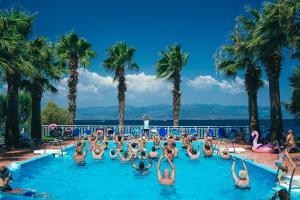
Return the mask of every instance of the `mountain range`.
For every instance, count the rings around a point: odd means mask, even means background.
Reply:
[[[190,105],[182,105],[180,112],[180,118],[187,120],[215,120],[238,119],[248,119],[248,106],[227,106],[216,104],[192,104]],[[133,120],[140,119],[146,112],[152,119],[163,120],[172,119],[172,106],[165,104],[158,104],[160,105],[155,105],[140,107],[133,106],[127,105],[125,109],[125,119],[129,120]],[[108,107],[94,107],[78,108],[77,113],[77,120],[113,120],[117,119],[118,113],[118,106],[110,106]],[[270,107],[259,107],[258,110],[260,119],[270,119]],[[293,117],[282,107],[283,118],[287,119],[291,119]]]

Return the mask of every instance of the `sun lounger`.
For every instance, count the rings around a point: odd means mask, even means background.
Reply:
[[[159,129],[159,133],[160,137],[164,138],[167,134],[167,132],[166,128],[159,128],[158,131]]]

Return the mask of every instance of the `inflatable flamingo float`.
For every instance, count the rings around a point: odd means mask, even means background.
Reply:
[[[273,149],[271,144],[258,144],[257,142],[259,134],[257,131],[253,131],[251,135],[252,135],[253,138],[254,136],[253,142],[252,151],[262,153],[274,153],[275,150]]]

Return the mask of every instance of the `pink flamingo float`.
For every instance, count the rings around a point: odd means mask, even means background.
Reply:
[[[272,147],[272,145],[270,144],[258,144],[257,142],[259,135],[260,134],[256,131],[253,131],[251,134],[253,138],[254,136],[253,142],[252,151],[262,153],[274,153],[275,151]]]

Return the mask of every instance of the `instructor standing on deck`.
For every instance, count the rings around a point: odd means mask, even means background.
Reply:
[[[143,134],[149,134],[149,127],[150,117],[146,114],[145,113],[143,117],[144,123]]]

